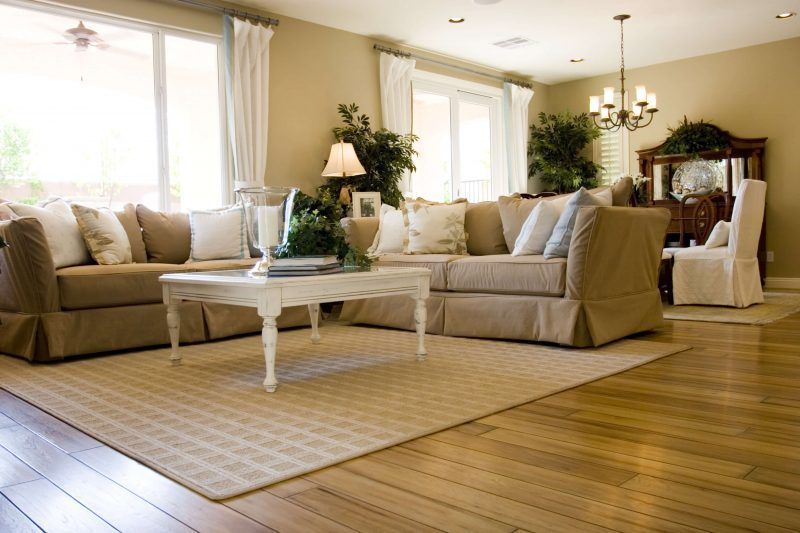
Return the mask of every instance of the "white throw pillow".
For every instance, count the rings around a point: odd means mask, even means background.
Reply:
[[[611,187],[608,187],[596,193],[592,193],[594,197],[600,200],[602,206],[613,206],[613,196]]]
[[[33,217],[38,219],[42,226],[48,243],[55,267],[56,268],[86,264],[90,263],[91,259],[79,227],[68,203],[61,199],[52,201],[43,207],[14,203],[10,204],[10,208],[20,217]]]
[[[213,210],[200,210],[190,211],[189,216],[191,232],[191,250],[188,262],[202,261],[220,259],[241,259],[250,257],[246,232],[244,212],[240,205]]]
[[[467,253],[464,225],[467,202],[463,201],[450,204],[435,204],[424,201],[407,201],[403,210],[408,234],[408,240],[403,253],[412,254],[446,254],[463,255]]]
[[[512,256],[531,255],[539,255],[543,253],[545,246],[555,227],[560,215],[558,207],[552,202],[539,202],[531,212],[523,225],[515,244]]]
[[[96,209],[87,206],[72,204],[71,209],[76,219],[87,247],[93,259],[100,265],[107,265],[128,264],[132,263],[132,255],[130,243],[126,231],[114,212],[106,208]]]
[[[387,204],[382,204],[381,209],[379,227],[372,245],[367,251],[368,255],[377,257],[389,253],[402,253],[405,236],[405,227],[402,211],[395,208]]]
[[[724,246],[728,244],[730,232],[730,222],[720,220],[714,227],[705,244],[705,248],[708,249]]]

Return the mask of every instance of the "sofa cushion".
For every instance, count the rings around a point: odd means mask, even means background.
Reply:
[[[507,254],[503,255],[466,257],[449,263],[447,275],[448,290],[462,292],[518,294],[523,295],[562,296],[565,291],[566,259],[545,260],[542,255],[513,256]]]
[[[470,203],[467,207],[465,217],[465,231],[467,235],[467,250],[470,255],[487,255],[504,254],[509,252],[503,234],[503,227],[497,202],[489,201],[490,202]]]
[[[121,211],[115,211],[115,215],[122,225],[128,238],[131,247],[132,261],[136,263],[147,263],[147,255],[145,245],[142,234],[142,230],[137,217],[136,208],[133,204],[129,203],[124,205]]]
[[[461,255],[435,254],[414,255],[401,254],[385,254],[378,259],[373,266],[396,267],[418,267],[430,269],[432,273],[430,284],[431,290],[447,290],[447,265],[451,262],[468,256]]]
[[[137,218],[142,230],[142,235],[149,262],[156,263],[182,264],[188,260],[190,253],[191,235],[188,213],[166,213],[154,211],[143,205],[137,205],[136,210]]]
[[[211,261],[177,265],[173,264],[157,263],[106,265],[86,265],[63,268],[56,271],[62,310],[84,309],[158,303],[162,301],[162,284],[157,280],[162,274],[169,273],[249,268],[255,262],[254,258],[243,260]]]

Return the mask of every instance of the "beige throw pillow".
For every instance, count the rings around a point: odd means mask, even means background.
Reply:
[[[509,252],[504,239],[502,222],[497,202],[493,201],[471,203],[467,205],[465,217],[465,231],[467,235],[467,250],[470,255],[492,255],[505,254]]]
[[[8,205],[18,217],[33,217],[38,219],[44,231],[53,260],[55,268],[87,264],[91,262],[81,231],[68,203],[61,199],[56,199],[41,207],[15,203]]]
[[[405,225],[408,230],[408,240],[404,247],[404,254],[446,254],[463,255],[467,253],[466,242],[467,238],[464,227],[467,202],[463,199],[451,204],[436,204],[422,200],[407,201],[403,209]]]
[[[71,208],[77,222],[86,245],[93,259],[100,265],[115,265],[132,263],[132,256],[130,243],[124,228],[113,211],[105,208],[97,209],[77,204],[72,204]]]
[[[139,224],[142,229],[142,235],[146,248],[149,263],[160,263],[179,264],[184,263],[189,259],[191,239],[191,233],[188,213],[166,213],[154,211],[141,204],[136,207],[136,212]]]
[[[132,203],[124,204],[121,211],[115,211],[115,214],[125,230],[131,247],[132,259],[134,263],[147,263],[147,254],[142,234],[142,230],[139,224],[136,213],[136,208]]]

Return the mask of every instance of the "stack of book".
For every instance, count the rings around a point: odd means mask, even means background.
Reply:
[[[300,256],[296,257],[275,259],[269,269],[269,277],[275,277],[310,276],[337,273],[343,271],[342,267],[336,256]]]

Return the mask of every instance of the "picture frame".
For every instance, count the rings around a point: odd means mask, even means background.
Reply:
[[[353,215],[355,218],[368,217],[380,217],[381,200],[380,192],[352,192]]]

